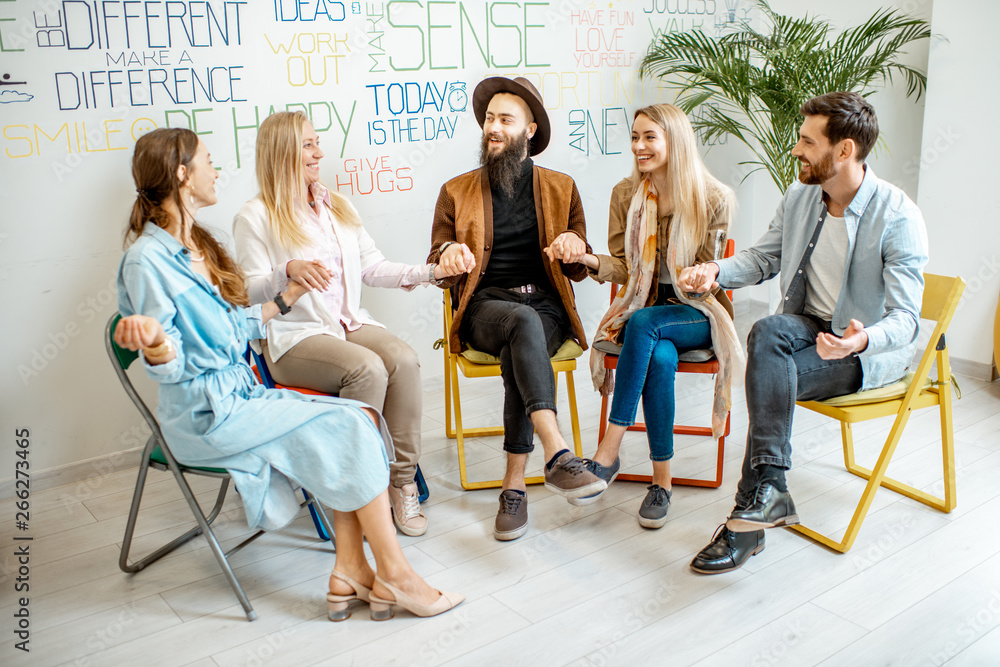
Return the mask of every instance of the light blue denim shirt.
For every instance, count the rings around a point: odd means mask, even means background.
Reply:
[[[208,280],[193,270],[189,251],[166,231],[147,221],[141,237],[125,252],[118,275],[118,305],[122,316],[141,314],[159,319],[176,352],[176,358],[161,365],[142,364],[149,375],[159,383],[158,420],[164,436],[176,458],[184,463],[228,469],[240,493],[250,526],[275,529],[289,522],[300,510],[293,488],[302,485],[335,510],[352,511],[366,504],[387,487],[391,441],[383,421],[378,431],[361,411],[362,403],[337,397],[307,396],[292,391],[266,389],[258,383],[243,356],[248,340],[265,336],[260,304],[245,309],[228,303]]]
[[[926,228],[920,211],[901,189],[877,178],[871,166],[865,165],[865,176],[854,198],[844,213],[849,242],[842,285],[831,323],[834,332],[841,336],[852,318],[863,322],[869,340],[867,348],[859,354],[863,372],[863,390],[879,387],[896,381],[904,376],[914,356],[923,294],[923,269],[928,259]],[[796,181],[788,188],[767,231],[754,246],[730,258],[716,261],[720,268],[718,281],[724,288],[735,288],[762,283],[780,273],[780,286],[784,301],[825,206],[820,185],[806,185]]]

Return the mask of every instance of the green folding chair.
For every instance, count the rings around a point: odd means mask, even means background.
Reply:
[[[108,321],[105,334],[105,346],[117,376],[126,392],[147,423],[152,433],[143,450],[135,489],[128,518],[119,561],[119,568],[126,573],[136,573],[199,535],[204,535],[226,578],[240,602],[250,622],[258,618],[228,561],[229,557],[263,534],[263,530],[258,531],[225,553],[210,526],[222,510],[231,477],[225,469],[191,466],[177,462],[163,436],[156,418],[135,389],[127,373],[128,368],[138,357],[139,353],[119,347],[113,340],[113,332],[122,315],[115,313]],[[149,468],[172,473],[197,523],[193,528],[138,561],[129,562],[129,555],[147,474]],[[215,504],[208,516],[204,514],[185,478],[186,474],[217,478],[220,484]],[[310,495],[305,493],[306,499],[301,506],[308,505],[318,518],[327,535],[333,536],[333,529],[321,504]]]

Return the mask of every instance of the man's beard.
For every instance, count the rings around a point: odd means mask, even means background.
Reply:
[[[489,144],[490,139],[489,135],[484,134],[481,144],[480,159],[481,166],[485,167],[491,184],[497,187],[508,197],[513,196],[516,182],[521,173],[524,157],[527,153],[529,138],[526,129],[521,135],[509,140],[505,140],[506,144],[499,152],[491,152]]]
[[[803,183],[809,185],[820,185],[836,175],[836,171],[833,161],[833,151],[829,150],[817,163],[809,163],[810,167],[808,176],[801,168],[797,178]]]

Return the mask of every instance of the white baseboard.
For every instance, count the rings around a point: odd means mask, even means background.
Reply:
[[[32,492],[42,491],[60,486],[81,482],[94,478],[98,478],[111,473],[137,467],[143,448],[137,447],[44,470],[32,471],[30,480]],[[14,494],[14,478],[0,480],[0,499],[12,498]]]
[[[951,357],[950,364],[954,373],[960,376],[966,376],[971,378],[988,382],[993,382],[993,364],[973,361],[954,357]]]

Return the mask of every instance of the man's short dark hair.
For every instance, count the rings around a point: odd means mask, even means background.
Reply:
[[[809,99],[799,110],[803,116],[819,115],[827,117],[826,135],[831,144],[835,144],[845,139],[853,140],[857,148],[856,158],[859,162],[865,159],[876,142],[879,132],[877,118],[873,107],[865,98],[855,92],[832,92]]]

